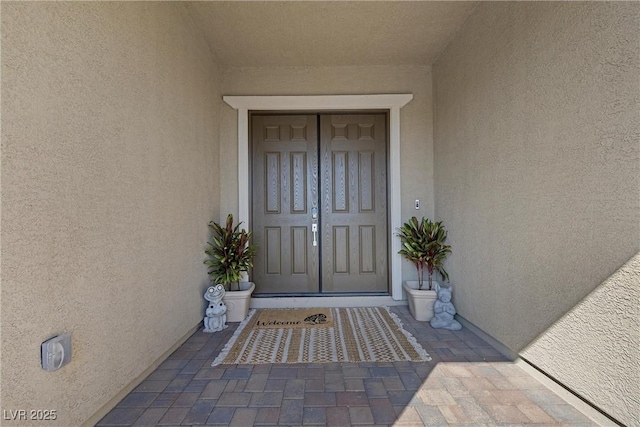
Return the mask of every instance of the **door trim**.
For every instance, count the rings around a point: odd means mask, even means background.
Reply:
[[[391,250],[390,259],[391,296],[393,300],[402,300],[402,257],[397,253],[400,249],[400,240],[394,237],[394,231],[402,225],[401,210],[400,129],[400,109],[413,99],[413,94],[379,94],[377,95],[324,95],[302,96],[223,96],[223,101],[238,111],[237,117],[238,127],[238,199],[239,206],[238,220],[246,223],[250,220],[249,145],[249,111],[256,110],[281,111],[304,110],[320,111],[325,110],[389,110],[389,220],[390,230],[388,230]]]

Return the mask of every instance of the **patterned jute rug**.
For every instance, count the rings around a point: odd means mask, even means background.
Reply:
[[[305,309],[251,310],[247,318],[239,326],[233,336],[212,364],[212,366],[223,364],[305,363],[356,362],[428,361],[432,359],[409,332],[403,329],[400,319],[385,307],[370,307],[366,308],[327,308]]]

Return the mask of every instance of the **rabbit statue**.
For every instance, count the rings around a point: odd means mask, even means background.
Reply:
[[[453,330],[462,330],[462,325],[453,318],[456,313],[454,305],[451,301],[452,295],[452,287],[440,287],[437,283],[435,288],[437,295],[437,299],[434,304],[434,316],[430,321],[431,326],[434,328]]]

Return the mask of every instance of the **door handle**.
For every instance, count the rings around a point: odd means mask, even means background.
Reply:
[[[312,207],[311,211],[312,219],[312,224],[311,228],[312,234],[312,246],[316,246],[318,245],[317,240],[317,236],[318,226],[317,222],[318,216],[318,211],[317,207]]]
[[[311,227],[311,229],[313,237],[312,244],[313,246],[317,246],[317,235],[318,227],[317,223],[314,222]]]

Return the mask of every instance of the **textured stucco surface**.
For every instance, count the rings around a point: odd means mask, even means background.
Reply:
[[[637,254],[521,353],[528,360],[535,360],[538,367],[547,372],[553,372],[559,381],[566,383],[589,400],[595,402],[608,413],[616,414],[618,419],[628,426],[640,426],[640,316],[640,254]],[[562,358],[553,357],[558,353],[564,354]]]
[[[413,215],[433,217],[433,128],[431,67],[419,66],[355,66],[351,67],[237,67],[226,69],[223,74],[223,95],[319,95],[401,93],[412,93],[414,97],[401,111],[401,180],[402,218],[408,218]],[[221,189],[221,213],[229,212],[237,214],[238,206],[237,160],[237,111],[227,105],[223,110],[221,128],[221,173],[226,183]],[[404,261],[403,266],[403,278],[410,281],[416,278],[415,267]],[[419,210],[414,209],[414,199],[420,199],[421,205]]]
[[[448,226],[453,253],[446,264],[453,283],[456,306],[460,314],[516,352],[525,348],[640,250],[640,124],[638,120],[640,93],[639,80],[640,4],[619,2],[596,3],[548,2],[523,3],[481,3],[434,66],[435,126],[435,195],[436,217]],[[550,375],[563,379],[570,388],[578,388],[596,404],[610,408],[614,416],[624,417],[609,403],[631,397],[603,391],[597,380],[574,384],[576,373],[594,367],[571,361],[571,355],[551,345],[531,356],[532,363],[548,366]],[[581,316],[565,319],[561,331],[586,327],[581,323],[591,309],[611,314],[595,334],[630,341],[631,327],[625,314],[614,306],[619,302],[614,298],[603,300],[604,307],[587,303]],[[603,369],[617,354],[617,349],[604,345],[595,364]],[[588,348],[599,343],[580,341],[575,351],[590,354]],[[638,365],[627,365],[622,369],[633,370]]]
[[[88,419],[198,323],[202,315],[202,293],[207,282],[202,249],[208,236],[207,221],[219,215],[218,154],[217,140],[220,97],[216,82],[218,74],[209,49],[183,6],[175,3],[12,3],[2,2],[2,391],[1,410],[57,410],[57,421],[32,421],[34,425],[75,426]],[[40,368],[40,342],[63,331],[72,334],[73,361],[58,371],[49,373]]]
[[[339,66],[362,65],[430,65],[475,7],[476,2],[458,1],[453,2],[435,1],[251,1],[203,1],[187,3],[197,23],[201,24],[205,37],[210,41],[213,51],[221,64],[228,66]]]

